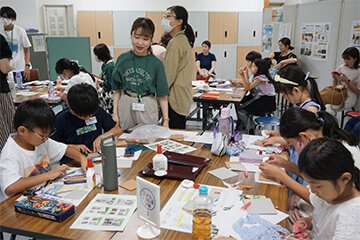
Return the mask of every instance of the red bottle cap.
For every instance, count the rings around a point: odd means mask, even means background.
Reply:
[[[93,164],[92,159],[90,156],[87,160],[87,167],[89,168],[93,168]]]
[[[199,189],[200,185],[201,184],[194,183],[193,186],[193,188],[198,189]]]
[[[261,150],[259,150],[259,155],[262,155],[263,153],[263,151]]]
[[[162,147],[159,143],[157,146],[157,154],[162,154]]]

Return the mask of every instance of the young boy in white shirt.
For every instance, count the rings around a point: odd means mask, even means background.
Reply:
[[[1,153],[0,160],[0,202],[4,200],[9,196],[26,190],[51,180],[55,179],[60,176],[67,167],[66,165],[57,165],[51,169],[50,165],[58,162],[64,155],[80,162],[83,170],[86,171],[86,157],[77,150],[62,143],[57,142],[49,138],[50,133],[52,132],[55,124],[55,115],[51,108],[41,99],[36,99],[25,102],[19,105],[16,111],[14,119],[14,126],[17,132],[10,135]]]

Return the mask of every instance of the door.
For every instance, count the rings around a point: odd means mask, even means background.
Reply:
[[[98,11],[97,10],[95,20],[96,18],[95,26],[96,24],[96,32],[95,34],[97,38],[97,44],[100,43],[104,43],[109,46],[113,46],[114,43],[113,38],[113,29],[112,12],[110,11]]]
[[[85,37],[90,37],[90,45],[93,46],[97,44],[96,28],[95,21],[96,21],[95,16],[95,12],[85,11],[78,11],[77,15],[78,23],[78,36]]]
[[[195,36],[195,40],[194,47],[200,47],[202,43],[204,40],[208,40],[208,13],[206,12],[189,12],[189,19],[188,21],[191,26],[193,29]]]
[[[223,78],[223,69],[224,63],[223,65],[224,60],[223,45],[213,45],[210,52],[214,54],[217,60],[216,63],[215,74],[216,72],[216,79],[220,79]]]
[[[238,25],[239,29],[238,34],[238,45],[241,46],[252,46],[253,37],[252,32],[252,28],[253,23],[252,18],[252,12],[240,12],[238,18]]]
[[[211,12],[209,13],[208,24],[208,29],[209,41],[213,44],[223,44],[224,40],[224,24],[223,13],[219,12]]]
[[[238,26],[238,13],[232,12],[228,12],[230,13],[223,13],[223,25],[224,23],[223,29],[224,39],[223,43],[226,44],[237,44]]]
[[[226,79],[234,79],[236,76],[237,68],[236,70],[237,60],[237,46],[235,45],[223,45],[223,63],[222,67],[223,69],[222,74],[223,76],[222,77]]]

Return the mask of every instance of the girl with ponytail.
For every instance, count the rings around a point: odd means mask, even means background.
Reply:
[[[354,159],[351,153],[339,142],[334,139],[321,138],[312,141],[304,148],[300,156],[299,163],[299,169],[304,178],[310,185],[310,191],[305,191],[301,190],[297,192],[302,198],[310,203],[314,208],[312,217],[305,219],[310,230],[310,239],[357,239],[360,235],[359,221],[360,217],[360,171],[354,164]]]
[[[188,23],[188,12],[183,6],[172,6],[167,9],[162,20],[162,25],[166,33],[169,32],[172,37],[168,45],[164,61],[165,70],[169,87],[170,94],[169,95],[169,115],[170,121],[169,126],[172,128],[185,129],[186,118],[190,111],[192,100],[192,70],[194,59],[191,48],[194,46],[195,36],[191,26]]]

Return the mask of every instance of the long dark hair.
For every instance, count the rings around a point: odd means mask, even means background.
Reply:
[[[285,37],[281,38],[278,42],[280,42],[286,46],[291,50],[295,49],[293,48],[295,47],[291,46],[291,40],[289,38]]]
[[[166,9],[171,11],[175,14],[175,18],[179,20],[181,19],[182,20],[182,24],[181,29],[184,30],[185,30],[185,35],[187,36],[190,46],[193,47],[194,45],[195,40],[195,36],[194,32],[192,28],[188,23],[188,13],[186,9],[184,7],[176,5],[177,6],[168,7],[170,8]]]
[[[280,70],[278,73],[281,78],[284,78],[288,80],[298,84],[298,86],[293,85],[279,82],[275,82],[275,88],[276,88],[278,92],[287,94],[291,93],[294,87],[298,87],[309,90],[310,98],[316,102],[321,105],[321,110],[325,110],[326,109],[321,98],[319,91],[318,86],[314,78],[311,77],[304,73],[298,66],[292,65],[288,65]]]
[[[106,44],[102,43],[98,44],[94,47],[93,52],[98,58],[100,60],[106,63],[107,62],[112,59],[112,57],[110,53],[110,51]]]
[[[268,70],[269,70],[268,63],[266,60],[262,59],[255,59],[253,63],[254,64],[255,64],[258,69],[256,73],[255,72],[254,77],[261,75],[265,75],[271,83],[273,82],[272,78]]]
[[[356,69],[360,68],[359,67],[360,57],[359,50],[357,48],[353,47],[348,47],[347,50],[346,48],[342,54],[342,58],[345,59],[349,59],[350,57],[354,59],[356,59],[353,67]]]
[[[75,76],[81,72],[79,71],[89,74],[93,81],[95,82],[95,80],[94,76],[83,67],[78,65],[77,62],[73,61],[70,60],[66,58],[61,58],[63,59],[59,59],[56,63],[55,70],[57,74],[63,74],[61,73],[65,70],[70,70],[72,71]]]
[[[300,133],[310,129],[317,131],[322,130],[323,137],[333,138],[340,141],[345,141],[352,146],[356,146],[358,143],[355,137],[351,134],[343,130],[338,127],[338,122],[334,116],[324,111],[320,111],[316,113],[314,113],[304,109],[296,107],[288,108],[281,117],[280,122],[280,133],[282,137],[289,138],[296,138]]]
[[[330,180],[334,182],[339,179],[342,174],[347,172],[351,174],[352,178],[350,184],[354,183],[356,188],[356,189],[360,191],[360,172],[358,168],[354,165],[354,160],[352,155],[349,150],[346,149],[343,144],[338,141],[334,139],[324,138],[319,138],[321,139],[316,139],[307,144],[301,153],[299,157],[298,167],[300,172],[304,173],[314,179],[325,180]]]

